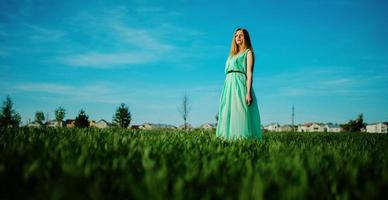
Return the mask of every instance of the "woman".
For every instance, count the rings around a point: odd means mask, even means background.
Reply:
[[[252,87],[252,76],[254,64],[254,55],[248,31],[242,28],[238,28],[234,33],[231,46],[230,54],[226,62],[225,70],[226,76],[224,87],[221,94],[219,108],[218,123],[216,131],[216,136],[229,140],[247,138],[254,138],[260,140],[262,139],[262,135],[260,117],[255,94]]]

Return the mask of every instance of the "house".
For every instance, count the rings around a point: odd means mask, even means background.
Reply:
[[[65,122],[65,126],[68,128],[74,128],[75,126],[75,120],[71,119],[67,119]]]
[[[46,127],[62,127],[62,124],[64,123],[60,122],[59,122],[55,120],[49,120],[51,121],[47,121],[45,124]]]
[[[310,124],[306,123],[305,124],[299,125],[298,124],[297,132],[309,132],[309,128]]]
[[[96,121],[94,120],[89,120],[89,127],[96,127]]]
[[[319,123],[313,123],[310,127],[310,132],[327,132],[327,129],[325,124]]]
[[[189,130],[193,130],[193,126],[191,124],[187,123],[186,124],[186,129]],[[180,131],[181,130],[184,130],[185,129],[185,125],[183,124],[179,126]]]
[[[109,123],[105,120],[104,119],[100,119],[100,120],[94,123],[93,126],[97,128],[108,128],[110,127],[110,123]],[[92,123],[90,123],[90,126],[92,126]]]
[[[200,126],[200,128],[204,130],[212,130],[216,129],[216,124],[206,123]]]
[[[387,133],[388,127],[388,122],[380,122],[376,123],[368,124],[366,127],[366,132],[371,133]]]
[[[39,128],[43,126],[44,125],[38,122],[34,121],[29,123],[28,122],[27,127],[35,128]]]
[[[342,130],[340,126],[336,124],[328,124],[326,125],[327,131],[328,132],[341,132],[341,130]]]
[[[309,122],[307,123],[306,123],[302,125],[298,125],[298,132],[327,132],[327,128],[325,124],[313,122]]]
[[[149,123],[146,123],[142,124],[140,127],[139,125],[139,129],[151,130],[152,129],[177,129],[177,127],[172,125],[166,124],[157,124]]]
[[[264,130],[277,132],[280,131],[280,126],[277,122],[273,122],[275,123],[272,123],[268,125],[264,126]]]
[[[154,128],[151,123],[143,123],[145,124],[140,125],[139,129],[141,129],[150,130]]]
[[[293,131],[293,126],[291,125],[285,124],[287,125],[280,126],[280,128],[278,128],[279,131],[284,132],[289,132]]]

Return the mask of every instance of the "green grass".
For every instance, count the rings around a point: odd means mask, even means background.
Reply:
[[[66,199],[70,198],[79,199],[262,199],[310,199],[314,198],[323,199],[377,199],[387,197],[388,173],[388,161],[385,155],[388,151],[388,134],[344,133],[265,133],[262,142],[249,140],[226,142],[216,138],[214,132],[195,131],[191,132],[168,131],[164,130],[152,131],[109,130],[89,129],[30,129],[24,128],[3,130],[0,134],[0,199]]]

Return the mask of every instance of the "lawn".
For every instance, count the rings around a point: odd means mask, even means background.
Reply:
[[[388,160],[385,156],[388,151],[388,134],[352,133],[264,133],[263,141],[247,140],[229,142],[216,138],[215,133],[199,130],[188,132],[182,131],[160,130],[143,131],[115,129],[37,129],[22,128],[2,130],[0,134],[0,199],[149,199],[313,199],[382,199],[387,196],[388,174]]]

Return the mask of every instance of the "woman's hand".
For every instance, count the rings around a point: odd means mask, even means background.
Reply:
[[[250,105],[252,101],[252,99],[250,94],[249,92],[246,96],[245,100],[246,100],[247,105]]]

